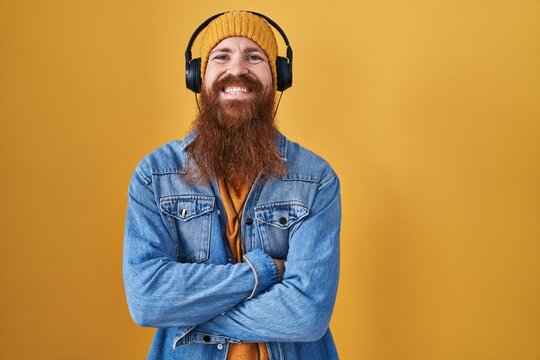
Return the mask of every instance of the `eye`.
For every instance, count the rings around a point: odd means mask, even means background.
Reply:
[[[219,62],[223,62],[227,60],[228,60],[228,55],[224,54],[219,54],[215,56],[211,59]]]
[[[247,56],[248,61],[252,62],[253,63],[264,61],[264,59],[260,56],[255,54],[251,54]]]

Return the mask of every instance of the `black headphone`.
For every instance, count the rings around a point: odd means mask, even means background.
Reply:
[[[188,43],[185,54],[186,66],[186,87],[196,93],[200,93],[202,80],[201,77],[201,58],[192,59],[191,48],[198,34],[214,19],[224,14],[225,13],[219,13],[209,18],[196,29],[192,35]],[[267,21],[271,25],[279,32],[284,40],[287,47],[286,53],[286,57],[277,56],[276,62],[277,88],[278,91],[283,91],[292,86],[292,58],[293,54],[287,38],[284,32],[273,20],[262,14],[249,11],[251,13],[260,17]]]

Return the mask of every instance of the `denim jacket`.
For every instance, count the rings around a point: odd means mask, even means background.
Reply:
[[[277,144],[279,153],[288,167],[284,176],[267,180],[256,179],[249,193],[243,211],[241,229],[245,251],[244,262],[236,264],[224,236],[226,220],[216,181],[208,185],[194,185],[187,182],[186,147],[196,135],[190,132],[182,141],[172,141],[152,152],[138,164],[130,182],[124,244],[123,273],[128,306],[133,319],[139,325],[157,328],[147,359],[226,359],[229,343],[266,342],[271,360],[294,359],[338,359],[337,352],[328,326],[336,297],[339,272],[339,239],[341,212],[339,180],[333,170],[324,160],[280,134]],[[280,283],[273,258],[286,259],[283,278]]]

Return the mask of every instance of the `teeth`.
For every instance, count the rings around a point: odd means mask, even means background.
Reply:
[[[243,87],[227,87],[223,90],[228,94],[232,94],[234,95],[238,94],[247,93],[248,92],[247,88]]]

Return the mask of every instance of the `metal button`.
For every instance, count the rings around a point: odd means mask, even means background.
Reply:
[[[281,217],[279,220],[279,223],[283,225],[287,224],[287,219],[285,217]]]
[[[206,335],[203,337],[203,341],[207,343],[211,341],[211,340],[210,336]]]
[[[181,210],[181,217],[185,217],[187,213],[187,208],[186,210],[185,208]]]
[[[253,223],[253,219],[251,218],[247,218],[245,222],[247,225],[252,225]]]
[[[217,347],[218,350],[222,350],[223,348],[223,344],[218,344]]]

